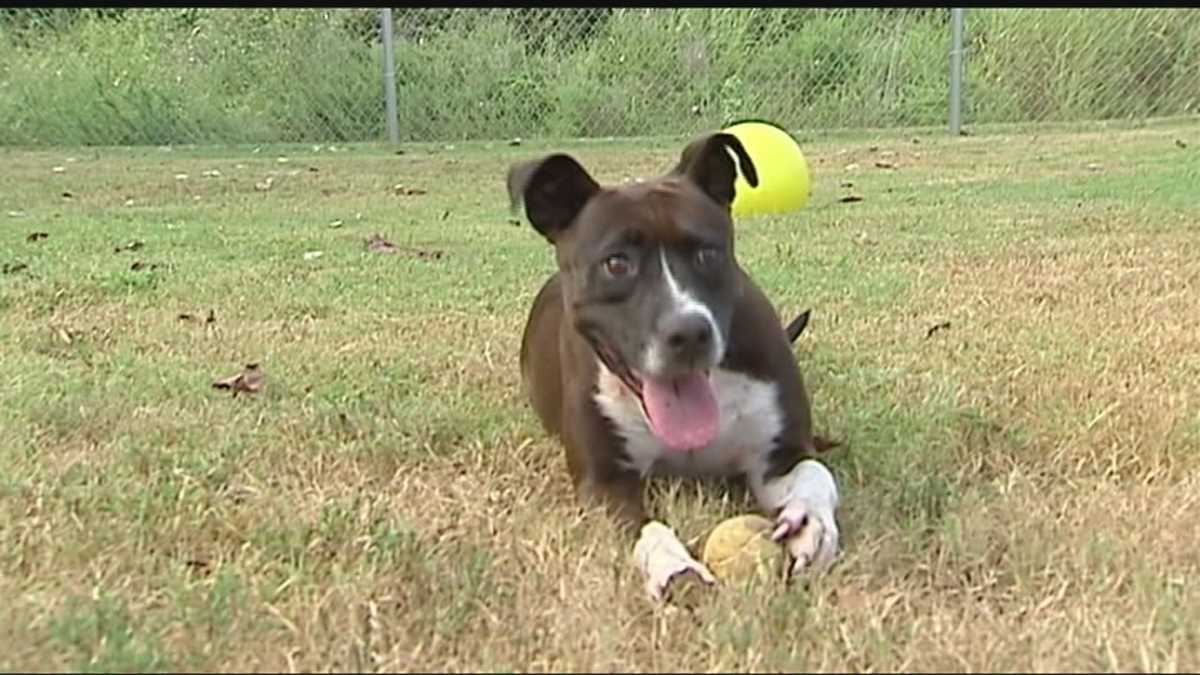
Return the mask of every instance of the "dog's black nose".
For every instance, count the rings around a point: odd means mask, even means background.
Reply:
[[[665,325],[664,335],[672,356],[678,360],[694,360],[707,354],[713,338],[711,323],[702,315],[694,313],[688,313],[675,316],[669,319]]]

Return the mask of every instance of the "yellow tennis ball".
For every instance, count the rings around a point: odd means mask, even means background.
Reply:
[[[784,560],[783,547],[769,538],[774,524],[764,517],[756,514],[747,514],[724,520],[713,529],[705,543],[702,555],[702,561],[719,581],[740,583],[756,579],[760,581],[768,581],[781,578]]]
[[[808,164],[797,141],[783,129],[776,125],[765,121],[743,121],[730,126],[723,130],[737,137],[746,150],[754,165],[758,176],[758,187],[752,187],[747,183],[740,167],[735,184],[735,198],[731,208],[735,216],[788,213],[800,210],[808,201],[811,188]]]

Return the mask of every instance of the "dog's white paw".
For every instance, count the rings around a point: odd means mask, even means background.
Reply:
[[[645,587],[647,594],[653,601],[658,602],[663,600],[671,583],[675,580],[690,575],[707,585],[715,584],[716,580],[707,567],[693,558],[687,549],[670,528],[657,521],[652,521],[644,526],[638,541],[634,548],[634,562],[645,578]]]
[[[772,535],[773,540],[783,542],[789,553],[791,561],[790,573],[795,576],[807,570],[822,571],[829,568],[838,556],[840,544],[838,527],[832,509],[813,509],[804,500],[796,500],[786,504],[776,519],[777,526]]]
[[[760,498],[765,508],[777,508],[776,527],[772,534],[773,540],[784,543],[792,560],[791,570],[792,575],[809,570],[817,571],[827,569],[839,555],[840,535],[835,515],[840,499],[836,483],[831,473],[822,463],[814,460],[806,460],[799,463],[786,475],[766,486]]]

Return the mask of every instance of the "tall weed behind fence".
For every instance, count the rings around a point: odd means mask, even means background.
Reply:
[[[435,141],[524,137],[586,137],[688,134],[743,117],[767,117],[795,129],[944,125],[947,117],[950,33],[947,9],[412,9],[393,10],[397,115],[402,141]],[[369,141],[386,137],[380,19],[377,9],[5,9],[0,11],[0,144],[138,144]],[[1067,121],[1185,115],[1200,112],[1200,11],[1184,9],[970,9],[966,11],[965,123]]]

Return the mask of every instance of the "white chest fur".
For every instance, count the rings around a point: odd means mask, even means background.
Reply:
[[[651,473],[688,476],[731,476],[746,472],[759,472],[773,441],[782,428],[782,418],[775,384],[755,379],[743,374],[718,368],[711,373],[720,413],[719,431],[716,439],[703,449],[686,452],[672,452],[661,445],[651,432],[637,397],[625,387],[617,377],[600,364],[600,375],[595,399],[602,413],[613,422],[617,433],[625,439],[630,467],[644,476]]]

